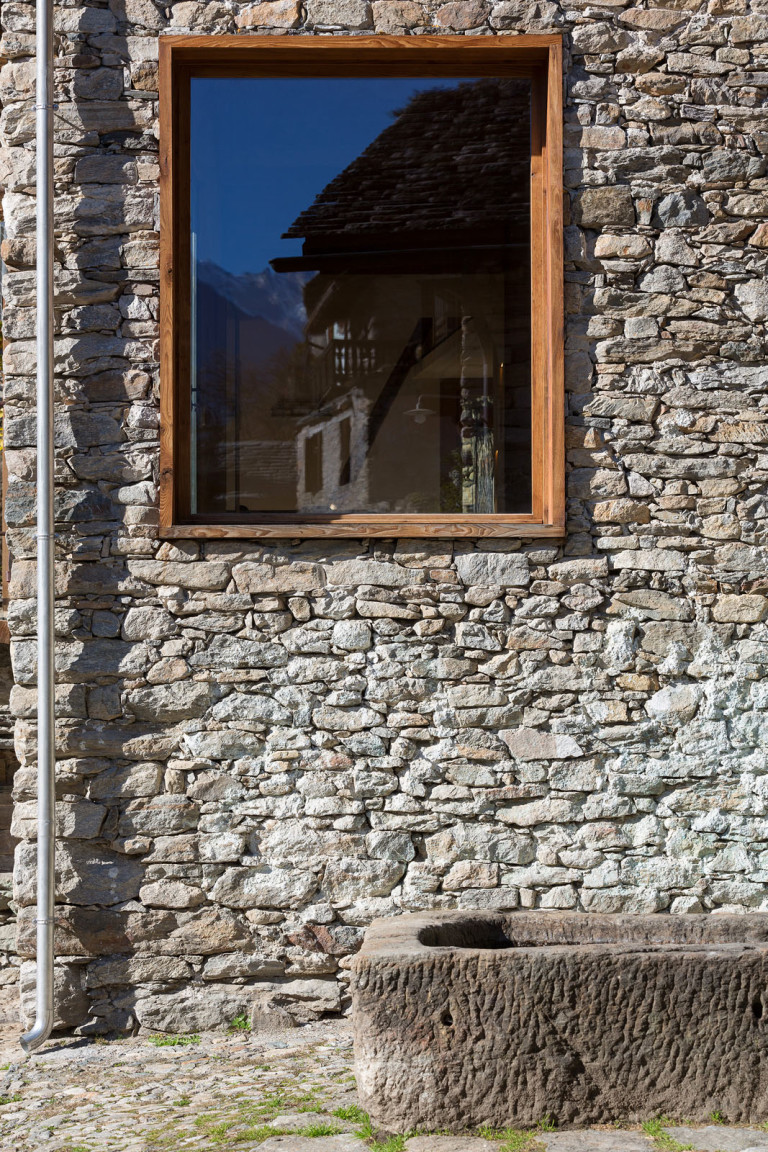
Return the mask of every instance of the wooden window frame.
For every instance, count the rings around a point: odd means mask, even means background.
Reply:
[[[381,36],[274,37],[250,35],[160,37],[160,533],[163,538],[368,537],[559,537],[564,535],[565,513],[563,335],[562,38],[558,35],[470,38],[451,36],[407,37]],[[532,78],[531,241],[532,309],[532,508],[531,514],[346,514],[256,513],[241,518],[189,515],[189,393],[182,366],[188,362],[188,276],[174,276],[189,258],[189,83],[191,75],[239,77],[388,76],[524,76]]]

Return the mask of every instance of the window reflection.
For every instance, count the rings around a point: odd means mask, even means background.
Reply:
[[[204,515],[274,512],[457,513],[531,512],[530,348],[530,81],[514,79],[442,80],[293,80],[200,78],[192,81],[191,208],[191,356],[192,514]]]

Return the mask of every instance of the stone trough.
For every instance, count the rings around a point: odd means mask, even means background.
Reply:
[[[661,1114],[699,1122],[718,1112],[729,1121],[756,1123],[768,1119],[768,915],[604,915],[539,912],[498,913],[441,913],[409,915],[373,922],[353,966],[353,1012],[357,1080],[361,1103],[381,1132],[398,1133],[414,1130],[469,1131],[486,1124],[497,1127],[532,1125],[548,1115],[561,1125],[645,1120]]]

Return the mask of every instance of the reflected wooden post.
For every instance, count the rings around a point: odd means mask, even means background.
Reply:
[[[472,316],[462,315],[461,326],[460,378],[462,474],[462,511],[469,513],[486,514],[494,512],[496,503],[494,438],[490,415],[488,388],[489,367],[486,352]],[[482,394],[477,391],[478,363],[482,374]]]
[[[461,323],[460,368],[460,425],[462,476],[462,512],[471,513],[475,511],[476,492],[475,423],[469,374],[467,370],[467,330],[468,318],[462,314]]]

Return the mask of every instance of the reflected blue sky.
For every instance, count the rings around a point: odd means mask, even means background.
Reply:
[[[302,242],[281,240],[280,236],[334,176],[347,166],[392,120],[392,112],[403,107],[414,92],[437,87],[455,87],[462,80],[404,78],[356,79],[193,78],[191,82],[191,217],[199,261],[212,261],[232,274],[263,271],[272,257],[298,254]]]

